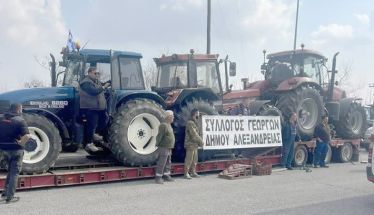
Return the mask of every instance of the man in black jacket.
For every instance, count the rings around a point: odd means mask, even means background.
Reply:
[[[110,85],[110,83],[101,84],[99,80],[100,74],[95,67],[90,67],[88,70],[88,75],[81,81],[80,86],[80,107],[82,112],[86,117],[85,134],[86,150],[94,152],[102,150],[94,145],[94,139],[102,141],[102,137],[98,136],[95,132],[98,125],[102,126],[106,126],[107,122],[106,109],[106,101],[105,97],[104,92]]]
[[[282,153],[282,166],[288,169],[289,170],[293,170],[292,166],[292,161],[294,157],[294,143],[297,135],[296,124],[297,116],[295,112],[292,112],[289,117],[289,120],[285,122],[283,126],[282,127],[282,140],[283,144]]]
[[[24,151],[23,146],[30,138],[28,129],[27,125],[25,121],[21,116],[22,110],[22,104],[11,104],[9,111],[3,114],[0,114],[0,150],[2,153],[8,167],[8,171],[6,179],[5,186],[4,190],[0,198],[7,203],[18,201],[20,197],[14,197],[14,195],[16,188],[19,174],[21,170],[22,163]]]
[[[322,115],[322,121],[315,129],[315,130],[314,134],[317,140],[317,145],[314,151],[314,161],[313,159],[314,168],[318,168],[318,164],[319,166],[324,168],[328,168],[329,167],[325,164],[325,160],[328,150],[328,144],[329,144],[331,140],[330,129],[328,123],[328,117],[324,115],[323,117]]]

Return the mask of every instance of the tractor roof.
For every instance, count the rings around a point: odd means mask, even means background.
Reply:
[[[131,56],[136,57],[142,57],[142,55],[140,53],[124,51],[110,50],[96,49],[82,49],[80,52],[80,54],[87,56],[99,56],[106,57],[104,56],[110,57],[111,53],[110,52],[112,51],[112,55],[116,56],[117,55]]]
[[[288,58],[295,54],[295,55],[299,56],[304,55],[314,56],[314,57],[326,59],[327,58],[320,53],[316,51],[305,49],[298,49],[294,51],[292,50],[288,51],[284,51],[275,53],[272,53],[267,55],[267,59],[276,58]]]
[[[109,63],[110,61],[111,53],[112,51],[112,56],[126,56],[130,57],[141,58],[142,56],[140,53],[123,51],[112,50],[92,49],[83,49],[79,51],[79,54],[87,59],[88,62],[95,61],[107,62]]]
[[[190,57],[192,59],[193,59],[197,61],[217,61],[219,55],[217,54],[174,54],[170,56],[167,56],[163,55],[159,58],[154,58],[155,63],[158,64],[164,64],[177,62],[181,62],[188,61]]]

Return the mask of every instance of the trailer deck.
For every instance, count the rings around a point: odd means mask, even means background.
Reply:
[[[140,179],[153,178],[155,175],[155,166],[143,167],[126,167],[121,165],[113,159],[87,156],[83,155],[80,152],[79,155],[63,154],[56,163],[54,167],[44,174],[32,175],[20,175],[17,190],[26,190],[36,188],[58,187],[76,185],[103,183]],[[202,173],[223,171],[223,170],[232,164],[251,164],[255,161],[276,164],[280,164],[280,155],[268,155],[264,156],[259,156],[255,158],[243,158],[224,160],[214,160],[198,163],[197,168],[197,172]],[[173,163],[171,169],[172,175],[180,175],[184,174],[184,163]],[[0,174],[0,190],[3,190],[5,183],[6,172],[2,171]]]

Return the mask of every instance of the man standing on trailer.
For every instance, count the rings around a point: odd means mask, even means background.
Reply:
[[[200,135],[198,127],[199,117],[200,114],[198,109],[193,109],[191,112],[191,118],[187,123],[185,133],[185,141],[184,146],[186,150],[186,153],[184,167],[184,176],[186,179],[190,179],[193,177],[199,177],[199,176],[196,171],[196,167],[198,160],[198,147],[202,147],[203,145],[203,140]]]
[[[322,121],[315,129],[315,130],[314,134],[317,140],[317,145],[314,152],[314,158],[313,160],[314,168],[318,168],[318,165],[323,168],[327,168],[329,167],[325,164],[325,160],[328,150],[328,145],[331,141],[331,137],[330,133],[331,131],[328,122],[328,118],[325,114],[323,117],[322,115]]]
[[[294,157],[294,143],[297,135],[297,131],[296,126],[297,116],[295,112],[292,112],[289,117],[289,120],[285,122],[285,123],[282,127],[282,140],[283,144],[282,153],[282,165],[283,167],[288,169],[289,170],[293,170],[292,165],[292,161]]]
[[[8,167],[8,171],[5,184],[4,190],[1,196],[1,201],[5,201],[7,203],[15,202],[19,200],[19,197],[14,197],[17,185],[18,177],[21,170],[22,163],[24,152],[23,147],[26,142],[30,139],[29,133],[27,125],[25,121],[21,116],[22,112],[22,105],[17,103],[10,105],[9,111],[5,112],[4,114],[0,114],[0,150],[2,153]]]
[[[171,124],[174,119],[174,113],[170,110],[165,111],[166,115],[166,122],[160,124],[157,137],[156,138],[156,145],[158,148],[159,155],[157,163],[155,180],[157,184],[163,184],[163,176],[166,181],[171,182],[175,180],[171,178],[171,158],[172,150],[175,144],[175,139],[173,130]]]
[[[102,141],[103,138],[95,133],[98,125],[103,126],[107,125],[106,106],[106,100],[104,95],[104,91],[110,86],[110,83],[101,84],[99,80],[100,74],[95,67],[90,67],[88,70],[88,75],[81,81],[80,86],[80,108],[83,114],[85,114],[87,122],[84,129],[85,131],[85,142],[86,144],[85,149],[94,152],[102,150],[94,145],[94,140]]]

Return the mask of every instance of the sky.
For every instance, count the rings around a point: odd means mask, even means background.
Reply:
[[[113,49],[139,52],[143,54],[143,69],[155,66],[152,59],[163,54],[186,53],[193,48],[197,54],[206,52],[206,0],[45,0],[0,0],[0,76],[0,92],[23,88],[25,82],[37,79],[49,85],[50,76],[48,68],[49,53],[54,54],[59,60],[61,48],[65,46],[69,30],[72,32],[73,36],[88,48]],[[348,70],[350,75],[341,84],[350,95],[364,98],[366,103],[374,100],[369,98],[373,91],[367,86],[374,81],[374,2],[370,0],[300,0],[297,46],[303,43],[306,48],[320,51],[329,59],[328,64],[330,68],[333,54],[339,51],[337,66],[340,72]],[[293,45],[296,10],[296,0],[212,0],[211,53],[219,54],[223,59],[227,54],[231,60],[237,62],[237,76],[231,81],[236,88],[240,88],[240,79],[246,77],[253,81],[261,79],[260,66],[263,61],[262,50],[266,49],[268,53],[292,49]]]

